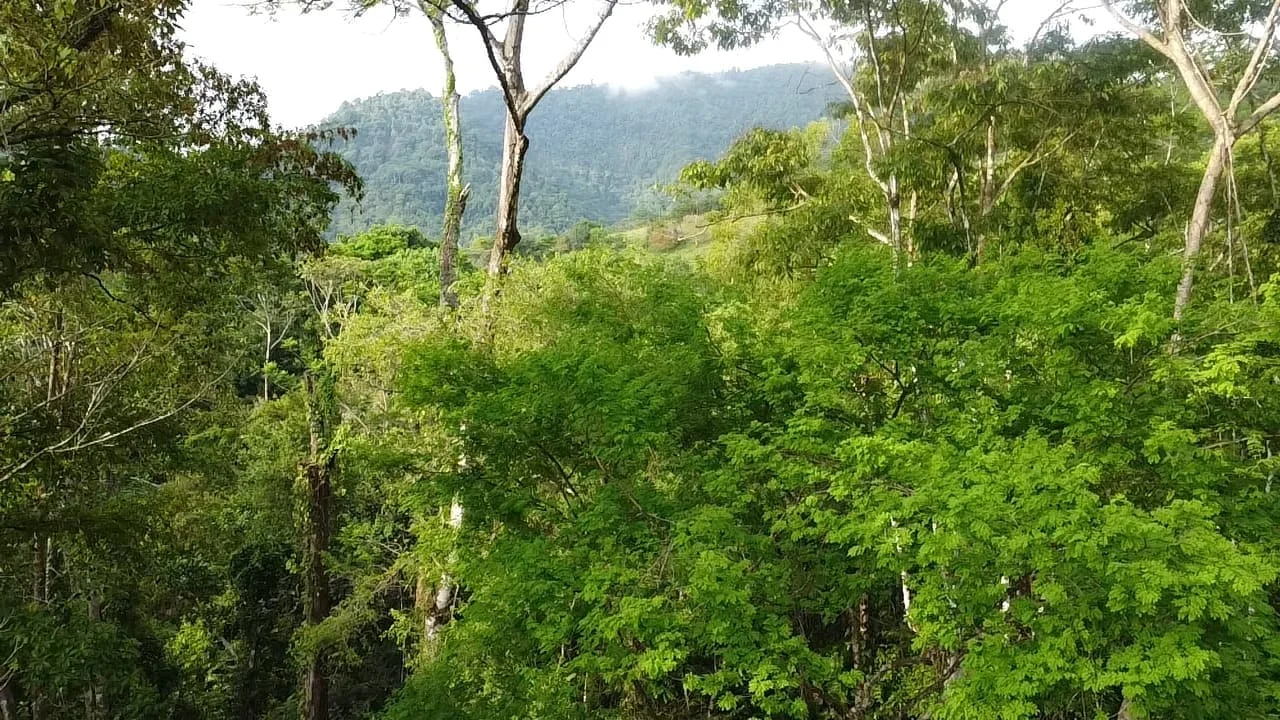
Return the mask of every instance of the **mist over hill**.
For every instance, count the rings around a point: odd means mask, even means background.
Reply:
[[[838,93],[824,67],[806,64],[790,64],[712,74],[688,73],[660,80],[655,89],[622,91],[600,85],[554,89],[531,116],[528,133],[531,139],[521,203],[522,226],[528,234],[537,230],[557,232],[584,218],[609,223],[662,206],[654,184],[673,181],[682,166],[694,160],[719,156],[738,135],[753,127],[784,128],[800,126],[819,118]],[[430,235],[437,235],[445,196],[445,157],[439,98],[426,90],[389,93],[345,103],[323,123],[356,128],[358,135],[341,150],[366,180],[366,197],[359,206],[347,201],[335,212],[333,230],[344,235],[386,222],[417,226]],[[466,158],[465,179],[473,186],[463,233],[466,238],[493,228],[504,111],[499,91],[492,89],[463,96],[461,110]]]

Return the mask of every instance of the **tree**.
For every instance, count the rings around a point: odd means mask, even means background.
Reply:
[[[793,22],[823,50],[831,72],[847,95],[847,114],[852,117],[862,151],[862,169],[883,197],[883,224],[859,220],[868,234],[911,262],[919,256],[913,234],[920,201],[918,189],[903,190],[898,162],[917,135],[915,125],[923,114],[919,91],[928,80],[941,76],[958,77],[963,71],[987,67],[993,52],[1006,44],[995,11],[982,2],[942,2],[938,0],[895,0],[891,2],[830,2],[784,3],[765,0],[756,4],[671,2],[673,9],[650,27],[656,41],[684,53],[697,52],[712,43],[723,50],[753,44],[786,23]],[[995,147],[990,147],[990,163],[994,163]],[[995,133],[994,120],[987,128]]]
[[[463,151],[459,99],[452,56],[450,52],[442,8],[422,0],[419,7],[432,24],[434,38],[444,64],[444,81],[441,101],[443,122],[448,160],[445,203],[442,226],[440,263],[441,303],[450,307],[457,307],[457,295],[453,287],[456,277],[456,267],[462,222],[471,186],[463,184]]]
[[[1104,0],[1103,5],[1124,27],[1171,62],[1191,98],[1214,136],[1185,236],[1183,255],[1183,272],[1175,293],[1174,318],[1181,321],[1191,297],[1198,258],[1209,231],[1214,201],[1223,175],[1230,172],[1234,145],[1280,106],[1280,92],[1260,101],[1253,94],[1267,85],[1261,83],[1266,66],[1276,52],[1275,41],[1280,15],[1280,2],[1246,2],[1219,8],[1212,3],[1165,0],[1131,3],[1141,20],[1154,20],[1155,31],[1127,15],[1113,0]],[[1214,50],[1213,45],[1226,42],[1227,53]],[[1203,23],[1222,24],[1226,29],[1215,29]]]
[[[527,0],[513,0],[508,10],[496,17],[485,17],[471,0],[451,0],[455,15],[476,30],[502,92],[506,112],[501,169],[499,179],[496,237],[488,261],[488,272],[492,283],[504,272],[507,258],[521,240],[518,223],[520,189],[524,173],[524,163],[529,143],[525,130],[529,116],[546,94],[572,70],[616,6],[618,0],[604,0],[599,14],[577,42],[540,84],[530,89],[526,84],[523,71],[524,33],[527,16],[546,10]],[[492,25],[499,21],[505,22],[503,40],[499,41]]]
[[[180,598],[186,579],[167,582],[159,566],[173,559],[151,543],[172,539],[160,519],[170,485],[192,471],[189,437],[226,402],[245,357],[234,327],[235,295],[225,291],[255,269],[268,276],[287,257],[318,248],[339,188],[358,193],[359,182],[348,164],[322,147],[341,132],[294,135],[271,132],[259,90],[186,60],[175,34],[183,3],[68,1],[6,4],[0,11],[5,33],[0,57],[0,229],[7,239],[0,257],[0,315],[6,328],[0,392],[6,400],[0,418],[0,545],[3,549],[5,638],[15,640],[0,668],[0,704],[7,715],[24,708],[34,720],[83,711],[89,718],[144,716],[169,704],[147,658],[163,641],[133,613],[186,612]]]
[[[335,445],[338,417],[332,377],[325,368],[308,370],[304,377],[308,427],[308,453],[301,467],[305,491],[305,549],[304,553],[306,600],[304,604],[307,624],[312,629],[327,620],[332,610],[331,583],[328,555],[333,531],[333,488],[338,449]],[[327,655],[323,647],[310,652],[305,671],[302,716],[306,720],[329,720],[329,697]]]
[[[222,197],[232,206],[254,202],[243,193],[271,189],[270,175],[313,173],[323,187],[331,177],[355,190],[355,178],[336,157],[270,131],[261,94],[253,83],[232,80],[205,66],[187,61],[174,34],[183,3],[160,0],[132,3],[68,0],[46,3],[21,1],[0,8],[0,22],[6,29],[3,66],[0,71],[0,222],[8,241],[0,258],[0,283],[8,289],[21,280],[47,271],[76,274],[159,260],[174,260],[192,250],[170,221],[145,216],[150,204],[133,210],[124,204],[111,205],[132,191],[151,192],[157,184],[185,172],[187,181],[213,190],[202,208],[188,199],[185,218],[198,213],[209,228],[219,218],[226,229],[235,213],[212,213],[215,198]],[[216,239],[248,251],[252,245],[269,242],[260,236],[228,237],[225,233]],[[321,239],[313,232],[292,234],[283,241],[314,247]],[[108,182],[116,184],[114,197],[100,192]]]
[[[359,16],[377,7],[387,6],[398,16],[407,14],[416,8],[431,23],[433,39],[443,61],[443,86],[440,100],[447,166],[445,184],[445,200],[441,223],[441,251],[440,256],[442,284],[440,302],[451,307],[456,306],[457,300],[453,287],[457,274],[456,268],[462,224],[471,187],[463,182],[464,160],[460,111],[453,58],[446,30],[443,0],[419,0],[415,3],[410,0],[350,0],[346,8],[354,15]],[[293,0],[305,12],[328,8],[332,3],[322,0]],[[273,10],[280,7],[285,0],[269,0],[266,4]]]

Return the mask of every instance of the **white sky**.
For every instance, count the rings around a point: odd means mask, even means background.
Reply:
[[[434,95],[439,93],[441,67],[427,20],[418,14],[396,19],[384,8],[354,20],[341,9],[345,0],[336,0],[334,9],[303,16],[289,8],[274,18],[251,14],[243,0],[193,0],[183,24],[184,37],[193,54],[210,61],[231,75],[255,77],[267,93],[274,121],[290,128],[317,122],[347,100],[405,89],[428,88]],[[657,78],[686,71],[709,72],[790,62],[821,61],[820,51],[800,32],[792,28],[748,50],[730,53],[707,52],[695,57],[681,57],[664,48],[653,47],[643,29],[654,7],[646,3],[619,6],[563,85],[606,84],[633,91],[652,86]],[[597,0],[575,0],[563,8],[531,20],[526,31],[525,64],[526,81],[532,86],[555,64],[598,10]],[[450,35],[460,91],[465,93],[496,84],[474,29],[455,27]],[[1055,0],[1013,0],[1006,5],[1005,20],[1017,38],[1027,38],[1059,2]]]

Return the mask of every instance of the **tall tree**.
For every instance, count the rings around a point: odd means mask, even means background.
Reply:
[[[501,168],[499,182],[495,240],[491,250],[487,268],[491,284],[504,272],[507,258],[521,240],[518,224],[519,196],[529,142],[526,129],[529,116],[547,93],[573,69],[617,5],[618,0],[603,0],[599,13],[572,47],[540,84],[531,88],[526,84],[523,66],[526,22],[529,16],[546,10],[531,0],[513,0],[507,10],[496,16],[483,15],[472,0],[451,0],[452,15],[476,30],[501,90],[506,110]],[[494,27],[498,23],[506,23],[500,41]],[[558,7],[562,2],[552,1],[547,7]]]
[[[945,5],[929,0],[893,0],[887,3],[856,2],[796,8],[796,24],[820,47],[835,78],[846,91],[850,113],[856,125],[864,156],[864,170],[883,196],[887,232],[868,227],[867,232],[910,261],[918,257],[912,232],[918,205],[918,190],[904,190],[899,173],[886,162],[896,153],[895,148],[912,140],[914,119],[919,113],[914,95],[917,87],[943,64],[958,65],[957,47],[963,40],[952,35],[959,18],[948,15]]]
[[[419,6],[432,25],[435,42],[443,62],[442,118],[448,162],[446,184],[446,197],[443,215],[440,254],[441,303],[449,307],[456,307],[458,302],[454,284],[457,272],[456,266],[462,222],[471,187],[463,182],[463,149],[460,112],[455,70],[442,9],[426,0],[422,0]]]
[[[450,307],[456,307],[457,297],[453,285],[456,280],[458,252],[462,224],[471,187],[463,182],[464,157],[459,100],[455,68],[446,28],[445,0],[350,0],[346,9],[355,16],[360,16],[377,7],[386,6],[397,16],[405,15],[417,9],[431,24],[433,40],[443,62],[442,77],[441,107],[445,149],[447,158],[445,207],[442,214],[440,263],[441,281],[440,302]],[[293,0],[303,12],[329,8],[332,3],[327,0]],[[288,0],[267,0],[266,5],[274,11]]]
[[[256,143],[265,157],[272,147],[262,94],[253,83],[233,80],[202,64],[187,61],[176,35],[178,19],[186,3],[169,0],[143,0],[126,4],[107,0],[17,1],[0,5],[0,25],[6,29],[0,69],[0,230],[8,239],[0,253],[0,284],[7,287],[22,279],[50,270],[67,273],[90,272],[136,260],[139,252],[153,250],[161,238],[157,227],[147,224],[125,228],[87,221],[97,180],[108,169],[103,148],[205,148],[218,139]]]
[[[333,479],[337,458],[335,435],[338,418],[333,376],[326,367],[309,369],[304,377],[308,430],[308,452],[302,467],[306,511],[304,517],[305,616],[308,627],[317,627],[329,617],[332,607],[328,553],[333,529]],[[329,720],[329,686],[326,647],[313,649],[307,661],[304,680],[302,716],[304,720]]]
[[[1185,236],[1182,274],[1175,293],[1174,318],[1181,321],[1192,294],[1198,258],[1210,229],[1214,202],[1223,176],[1231,171],[1233,149],[1239,139],[1252,130],[1280,106],[1280,92],[1263,99],[1255,97],[1255,91],[1269,86],[1261,82],[1267,65],[1277,53],[1276,36],[1280,15],[1280,0],[1256,0],[1223,5],[1202,0],[1144,0],[1127,3],[1137,16],[1132,18],[1113,0],[1103,0],[1104,7],[1129,31],[1170,61],[1210,130],[1213,138]],[[1220,52],[1224,42],[1229,52]]]
[[[745,4],[729,1],[710,3],[670,0],[671,12],[658,18],[650,27],[654,40],[681,53],[694,53],[712,45],[724,50],[752,45],[786,24],[794,23],[820,48],[833,75],[847,95],[847,113],[852,119],[862,152],[862,170],[881,195],[880,219],[856,218],[866,234],[891,248],[895,258],[915,259],[919,252],[912,232],[920,204],[919,189],[904,187],[899,157],[916,137],[916,124],[925,114],[920,104],[920,87],[932,78],[982,67],[990,60],[991,50],[1005,45],[996,10],[981,2],[950,2],[926,0],[784,2],[768,0]],[[995,165],[994,122],[985,126],[991,136],[988,166]],[[993,176],[987,173],[983,188],[993,185]]]

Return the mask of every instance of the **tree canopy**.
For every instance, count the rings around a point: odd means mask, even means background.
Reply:
[[[431,223],[445,175],[444,149],[402,142],[401,106],[425,116],[424,96],[388,95],[342,109],[332,128],[292,134],[272,129],[259,88],[181,58],[181,4],[64,1],[0,8],[0,624],[0,719],[613,720],[1033,720],[1274,718],[1280,692],[1280,493],[1275,486],[1280,420],[1280,218],[1268,99],[1273,88],[1268,3],[1117,4],[1134,27],[1173,43],[1193,16],[1194,61],[1230,108],[1231,77],[1248,80],[1235,116],[1207,117],[1176,58],[1133,31],[1079,39],[1052,22],[1023,46],[1007,37],[995,4],[933,0],[798,4],[681,1],[651,32],[680,51],[747,45],[793,21],[830,57],[819,96],[773,95],[693,76],[652,96],[689,99],[685,108],[581,88],[547,95],[542,160],[534,151],[525,208],[549,233],[520,244],[497,294],[480,263],[451,265]],[[473,180],[497,157],[504,106],[492,92],[463,101]],[[606,212],[655,180],[671,195],[647,218],[618,227]],[[358,199],[367,172],[370,206],[393,224],[356,225],[338,198]],[[1190,218],[1205,221],[1198,251],[1188,260]],[[1205,178],[1219,153],[1226,159],[1207,192]],[[476,181],[475,208],[496,191]],[[662,132],[669,152],[647,153]],[[1196,292],[1180,294],[1190,267]]]

